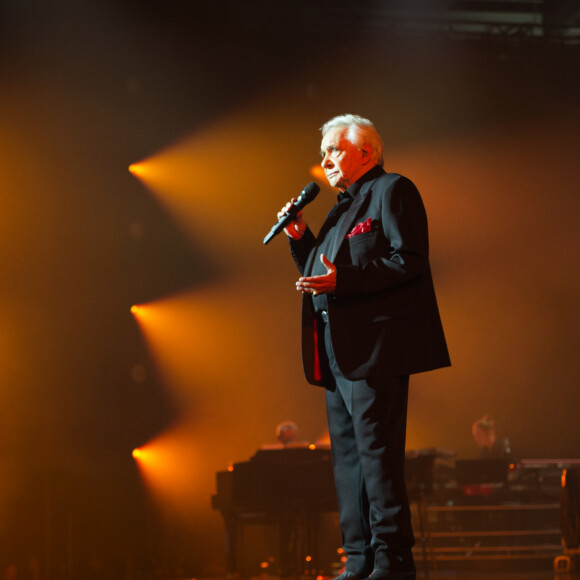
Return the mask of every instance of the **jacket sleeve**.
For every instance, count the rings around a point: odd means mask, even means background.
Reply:
[[[401,176],[385,189],[378,189],[370,193],[375,197],[370,204],[374,212],[369,216],[375,219],[380,216],[378,227],[368,235],[356,236],[342,243],[349,244],[348,252],[349,258],[346,264],[337,263],[337,278],[336,297],[343,296],[372,293],[402,288],[428,270],[428,233],[426,213],[418,190],[410,180]]]
[[[302,237],[298,240],[289,239],[291,253],[298,268],[299,272],[303,275],[310,254],[316,243],[315,237],[311,230],[307,227]]]

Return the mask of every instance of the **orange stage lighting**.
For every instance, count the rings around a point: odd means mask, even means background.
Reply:
[[[195,468],[200,465],[199,443],[193,434],[188,431],[187,425],[175,428],[161,435],[142,446],[133,450],[132,455],[138,466],[142,477],[153,497],[176,514],[185,517],[190,515],[185,506],[195,509],[197,496],[200,492],[200,470]]]
[[[304,165],[299,156],[265,154],[279,149],[281,143],[293,143],[299,149],[312,152],[311,161],[316,155],[318,137],[311,143],[297,123],[279,124],[278,100],[267,106],[259,102],[252,108],[218,120],[193,134],[131,165],[131,172],[153,193],[196,244],[207,240],[209,252],[215,263],[219,263],[231,273],[248,257],[248,249],[262,250],[261,244],[256,246],[255,241],[262,238],[278,209],[303,186],[309,164]],[[224,147],[237,154],[225,156],[216,152],[224,151]],[[296,181],[290,180],[289,175],[296,175]]]
[[[148,320],[155,316],[156,312],[156,303],[152,303],[142,304],[136,304],[131,306],[130,311],[139,322],[146,318]]]
[[[326,179],[326,175],[324,170],[321,165],[313,165],[310,170],[310,174],[316,179],[323,182],[323,183],[327,183]]]
[[[129,172],[136,176],[139,176],[143,174],[143,170],[144,168],[142,164],[140,163],[134,163],[129,166]]]
[[[567,473],[567,469],[563,469],[561,476],[561,487],[564,488],[566,487]]]

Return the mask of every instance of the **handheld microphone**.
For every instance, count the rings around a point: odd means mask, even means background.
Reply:
[[[263,240],[263,244],[266,245],[289,224],[300,210],[309,203],[314,200],[321,188],[314,182],[310,182],[303,190],[295,202],[293,202],[287,213],[285,213],[273,227]]]

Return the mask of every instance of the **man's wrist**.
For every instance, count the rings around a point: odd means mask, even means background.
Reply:
[[[306,230],[306,225],[304,224],[301,228],[295,223],[291,223],[285,230],[288,236],[294,240],[298,240],[302,238]]]

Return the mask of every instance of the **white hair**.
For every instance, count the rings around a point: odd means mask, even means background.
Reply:
[[[383,141],[374,124],[369,120],[360,116],[351,114],[346,114],[337,116],[327,121],[321,128],[322,138],[331,130],[344,128],[348,130],[348,140],[358,147],[362,147],[365,143],[370,145],[373,152],[373,157],[379,166],[384,166],[383,151]]]

